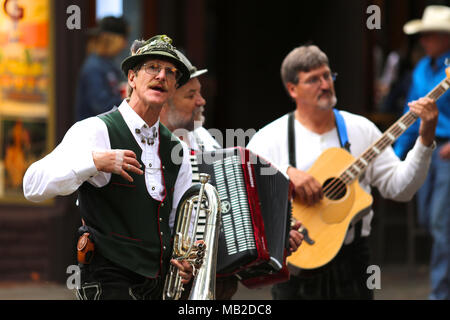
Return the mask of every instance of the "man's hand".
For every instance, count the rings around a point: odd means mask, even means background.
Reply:
[[[193,272],[192,265],[186,261],[180,261],[173,259],[171,259],[171,263],[179,269],[179,274],[182,278],[181,283],[186,284],[190,282],[193,276]]]
[[[297,230],[301,227],[301,223],[300,221],[296,221],[291,227],[289,238],[290,250],[289,255],[297,250],[300,246],[303,240],[304,236]]]
[[[142,168],[140,164],[136,159],[136,155],[133,151],[127,150],[111,150],[107,151],[96,151],[92,152],[93,158],[94,163],[98,171],[117,174],[121,176],[130,182],[133,182],[133,178],[126,171],[132,172],[136,174],[142,175],[143,171],[138,168]]]
[[[295,196],[303,203],[309,206],[313,205],[319,201],[323,198],[323,194],[322,187],[318,181],[312,176],[308,174],[293,167],[288,167],[287,173],[291,181],[294,185],[295,189]]]
[[[448,142],[445,144],[440,148],[439,155],[442,159],[446,160],[450,160],[450,142]]]
[[[436,104],[434,100],[426,97],[418,100],[408,103],[410,110],[415,114],[420,117],[421,121],[419,132],[420,138],[423,145],[427,146],[431,146],[435,138],[435,130],[437,125],[438,117],[438,109]]]

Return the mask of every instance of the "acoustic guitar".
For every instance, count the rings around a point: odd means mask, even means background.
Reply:
[[[396,122],[374,143],[361,155],[355,159],[352,155],[342,148],[331,148],[324,151],[307,172],[315,178],[323,186],[324,198],[313,206],[307,206],[294,198],[293,205],[293,218],[303,223],[299,231],[304,234],[304,240],[300,248],[287,259],[288,263],[302,269],[314,269],[325,265],[335,257],[342,245],[351,222],[357,221],[369,212],[373,201],[372,196],[367,193],[360,187],[358,180],[370,163],[412,125],[419,117],[409,110]],[[436,100],[450,88],[450,66],[446,70],[447,77],[430,92],[426,97]]]

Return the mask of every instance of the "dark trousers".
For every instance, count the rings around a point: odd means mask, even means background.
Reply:
[[[159,277],[152,279],[139,275],[113,263],[102,256],[96,251],[91,263],[86,265],[80,264],[81,274],[81,288],[77,290],[77,298],[81,300],[158,300],[162,299],[162,295],[163,283]]]
[[[275,300],[314,300],[325,299],[329,300],[342,299],[364,299],[369,300],[373,299],[373,291],[367,287],[367,280],[370,275],[366,272],[369,265],[369,251],[366,237],[362,237],[357,239],[351,244],[343,246],[337,256],[329,263],[325,266],[312,271],[301,271],[298,276],[291,275],[289,281],[274,285],[272,289],[272,295]]]

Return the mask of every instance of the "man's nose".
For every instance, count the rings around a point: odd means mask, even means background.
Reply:
[[[326,79],[326,78],[322,76],[318,79],[320,79],[320,88],[323,89],[330,89],[332,85],[332,81]]]
[[[197,100],[197,104],[198,106],[202,106],[206,105],[206,101],[201,94],[200,94]]]
[[[161,68],[160,72],[154,77],[157,79],[166,79],[167,77],[166,70],[165,68]]]

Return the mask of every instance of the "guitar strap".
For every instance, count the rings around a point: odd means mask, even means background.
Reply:
[[[296,167],[296,159],[295,138],[295,111],[288,114],[288,145],[289,163],[292,167]],[[348,138],[347,131],[344,119],[338,109],[333,109],[335,117],[335,122],[341,147],[345,149],[350,153],[350,144]]]
[[[295,130],[294,126],[295,116],[295,111],[294,111],[290,113],[289,112],[288,121],[288,147],[289,163],[292,167],[296,168],[296,162],[295,141]]]
[[[338,109],[333,109],[335,117],[335,121],[337,129],[339,139],[341,147],[345,149],[350,153],[350,145],[347,134],[347,130],[346,127],[345,122],[341,114]]]

